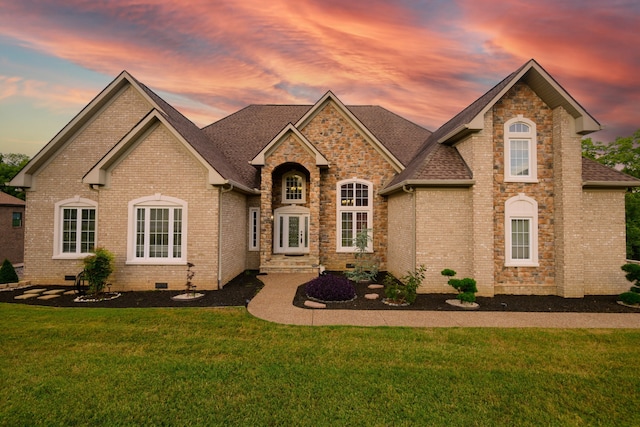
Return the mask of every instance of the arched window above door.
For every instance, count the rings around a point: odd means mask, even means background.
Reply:
[[[301,172],[294,171],[283,174],[282,183],[282,204],[301,204],[306,202],[305,176]]]

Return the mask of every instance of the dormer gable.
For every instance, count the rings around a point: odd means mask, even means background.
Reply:
[[[389,162],[397,173],[401,172],[405,167],[385,146],[333,93],[329,90],[325,95],[318,100],[309,111],[294,124],[295,128],[303,132],[305,127],[312,121],[314,117],[322,111],[327,105],[331,104],[353,127],[357,129],[374,148],[378,152]]]
[[[301,145],[309,154],[315,158],[316,166],[321,167],[329,167],[329,162],[316,148],[293,124],[290,123],[263,148],[250,162],[251,165],[256,166],[265,166],[265,159],[279,147],[289,136],[293,135],[297,141],[299,141]]]
[[[132,76],[127,71],[123,71],[104,89],[85,107],[51,140],[39,151],[11,181],[9,185],[18,187],[29,188],[33,186],[33,176],[53,159],[62,147],[63,147],[88,125],[95,117],[123,92],[129,87],[133,87],[142,98],[149,103],[150,108],[160,108],[148,94]]]

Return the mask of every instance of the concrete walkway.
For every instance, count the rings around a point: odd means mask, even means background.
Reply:
[[[531,327],[536,328],[640,328],[640,311],[636,313],[526,313],[517,312],[437,311],[356,310],[306,309],[295,307],[292,303],[297,287],[316,276],[311,274],[269,274],[259,277],[265,286],[249,303],[248,310],[254,316],[267,321],[284,324],[316,326],[331,325],[380,326],[433,327],[482,327],[515,328]]]

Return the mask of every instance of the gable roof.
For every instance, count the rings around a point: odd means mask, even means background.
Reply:
[[[535,60],[531,59],[467,107],[438,129],[434,134],[436,140],[440,143],[453,143],[469,134],[484,129],[484,114],[512,87],[521,80],[534,90],[543,101],[553,109],[561,105],[576,121],[576,132],[583,135],[600,130],[602,126],[552,78]]]
[[[247,183],[252,182],[255,187],[259,186],[259,171],[248,163],[289,124],[301,123],[303,118],[314,107],[310,105],[251,105],[202,129],[212,145],[228,159],[229,163],[242,177]],[[406,167],[425,140],[431,135],[430,131],[403,118],[379,106],[345,106],[354,117],[397,159]]]
[[[0,206],[24,206],[26,205],[25,201],[22,200],[9,194],[0,191]]]
[[[439,145],[451,146],[463,138],[484,128],[484,115],[490,109],[518,82],[523,81],[533,89],[544,102],[552,108],[561,106],[576,120],[576,133],[587,134],[601,129],[601,125],[551,77],[535,60],[531,59],[435,131],[427,140],[404,171],[395,177],[383,193],[388,194],[393,189],[397,189],[410,182],[414,185],[432,185],[440,182],[444,185],[451,185],[460,179],[459,185],[472,184],[469,168],[457,151],[448,153],[448,165],[444,169],[432,154],[442,150],[435,148]],[[432,171],[425,175],[428,170]]]

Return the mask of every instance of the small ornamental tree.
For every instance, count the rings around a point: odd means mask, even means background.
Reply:
[[[475,302],[476,299],[475,294],[478,290],[477,291],[476,281],[471,278],[455,279],[456,271],[449,269],[444,269],[441,274],[446,277],[450,277],[447,283],[458,291],[457,299],[462,302],[471,303]]]
[[[107,279],[113,273],[113,254],[109,251],[103,248],[96,248],[95,253],[84,258],[83,262],[84,266],[84,276],[88,283],[90,293],[97,297],[104,289],[107,283]]]
[[[7,259],[5,259],[0,268],[0,284],[15,283],[19,282],[19,278],[11,262]]]
[[[373,230],[369,229],[363,229],[357,233],[353,243],[356,247],[354,270],[345,272],[345,276],[349,279],[357,282],[374,280],[378,272],[378,264],[371,254],[366,251],[372,238],[370,234]]]
[[[628,281],[632,282],[632,285],[629,291],[622,293],[619,297],[620,301],[626,304],[631,305],[640,305],[640,265],[636,264],[629,263],[622,266],[621,269],[627,273],[625,276]]]

